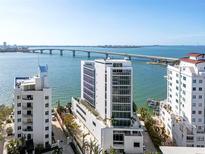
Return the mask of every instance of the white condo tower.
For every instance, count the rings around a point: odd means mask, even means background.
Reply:
[[[72,98],[72,110],[73,112],[89,131],[92,134],[99,145],[103,150],[108,150],[111,146],[118,151],[118,153],[122,152],[129,153],[143,153],[143,142],[142,129],[140,129],[137,121],[137,117],[133,113],[133,71],[131,61],[127,60],[101,59],[100,60],[90,61],[81,61],[81,99]]]
[[[52,136],[51,131],[52,133],[51,120],[51,101],[52,97],[51,90],[48,83],[48,67],[46,66],[39,66],[39,73],[38,75],[31,78],[27,77],[17,77],[15,78],[14,89],[14,103],[15,115],[14,113],[15,119],[15,137],[18,138],[24,137],[27,141],[30,141],[34,143],[34,145],[41,144],[45,146],[51,144]]]
[[[167,131],[176,143],[178,146],[199,147],[205,147],[205,54],[191,53],[186,58],[181,58],[179,64],[172,66],[168,66],[167,71],[167,99],[161,103],[160,110],[160,118],[164,123]]]

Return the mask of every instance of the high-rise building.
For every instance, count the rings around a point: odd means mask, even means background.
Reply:
[[[24,137],[27,141],[29,141],[35,145],[40,144],[46,146],[50,144],[51,144],[52,134],[51,135],[52,130],[51,123],[51,96],[52,96],[51,92],[51,88],[49,87],[48,80],[48,67],[46,66],[39,66],[39,74],[31,78],[29,77],[17,77],[15,78],[14,89],[14,103],[15,115],[14,113],[15,119],[15,136],[16,138],[20,138]]]
[[[139,124],[136,117],[133,113],[133,71],[131,61],[125,60],[99,59],[101,60],[89,61],[81,61],[81,99],[72,98],[72,110],[74,114],[78,117],[93,136],[99,145],[103,150],[108,150],[111,146],[119,152],[132,153],[143,153],[143,142],[142,129],[139,128]]]
[[[167,71],[167,100],[163,101],[160,106],[160,117],[164,124],[167,131],[178,146],[205,147],[205,54],[194,53],[190,53],[187,57],[181,58],[179,64],[174,65],[172,66],[168,66]]]

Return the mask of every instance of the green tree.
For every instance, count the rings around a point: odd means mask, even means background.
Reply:
[[[12,127],[8,127],[6,130],[8,136],[13,134],[13,128]]]
[[[79,133],[79,126],[75,121],[75,119],[73,115],[72,114],[68,114],[64,116],[63,120],[66,127],[69,131],[70,131],[71,135],[76,135],[77,133],[78,131]]]
[[[85,151],[88,147],[89,143],[85,140],[86,136],[90,134],[88,133],[84,134],[82,136],[82,149],[84,154],[85,152]]]
[[[13,139],[11,140],[10,140],[6,146],[7,150],[7,153],[10,154],[20,154],[21,145],[22,145],[21,141],[18,139]]]
[[[57,148],[51,153],[54,154],[62,154],[63,153],[63,149],[58,147],[59,148]]]
[[[109,154],[117,154],[116,150],[111,146],[109,150]]]

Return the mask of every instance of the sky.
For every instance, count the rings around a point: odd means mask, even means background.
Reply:
[[[205,0],[0,0],[0,44],[5,40],[8,44],[27,45],[205,45]]]

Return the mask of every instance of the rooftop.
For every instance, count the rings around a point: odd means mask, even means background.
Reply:
[[[180,61],[186,62],[194,64],[204,63],[205,61],[205,60],[195,60],[188,58],[180,58]]]
[[[189,53],[188,56],[195,57],[197,57],[205,55],[205,54],[195,53]]]
[[[174,147],[168,146],[160,146],[160,148],[163,154],[174,154],[172,153],[180,154],[184,153],[189,154],[205,154],[205,148],[193,147],[180,147],[172,146]]]

